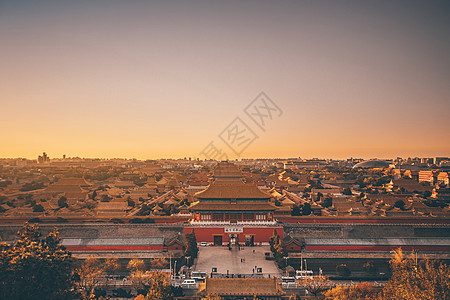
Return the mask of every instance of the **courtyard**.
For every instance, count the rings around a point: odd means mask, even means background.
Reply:
[[[217,273],[234,275],[241,274],[256,274],[258,268],[261,268],[262,272],[267,278],[270,273],[270,276],[280,276],[280,272],[273,260],[265,260],[265,252],[270,252],[270,246],[241,247],[239,251],[238,247],[234,247],[230,251],[228,247],[218,246],[207,246],[205,247],[199,247],[199,254],[196,263],[193,265],[192,270],[206,272],[209,276],[211,273],[213,268],[217,268]]]

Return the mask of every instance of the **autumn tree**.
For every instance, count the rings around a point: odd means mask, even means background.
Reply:
[[[146,284],[146,280],[149,278],[146,275],[145,269],[146,269],[144,261],[140,259],[131,259],[128,264],[127,268],[130,272],[129,278],[137,292],[139,293],[144,291]]]
[[[324,293],[325,299],[330,300],[374,300],[378,298],[379,290],[369,283],[365,282],[363,283],[358,283],[354,286],[338,286],[325,292]]]
[[[284,266],[285,262],[284,258],[288,255],[287,251],[285,247],[282,243],[282,240],[275,229],[273,234],[269,240],[270,248],[273,254],[274,258],[276,262],[280,268]]]
[[[351,271],[348,267],[347,265],[343,264],[336,266],[336,274],[339,276],[349,276],[351,275]]]
[[[391,300],[396,299],[423,299],[427,300],[436,299],[450,299],[450,267],[443,263],[427,259],[421,260],[417,260],[413,255],[406,257],[400,248],[395,251],[390,263],[392,270],[392,275],[382,292],[382,299]]]
[[[331,282],[327,276],[319,275],[317,276],[310,277],[304,278],[301,282],[301,283],[309,293],[313,294],[316,297],[321,296],[324,291],[328,290],[331,286]]]
[[[375,265],[372,261],[367,261],[363,266],[363,271],[364,271],[371,274],[375,274],[377,270],[376,266]]]
[[[131,259],[127,265],[127,268],[130,272],[138,270],[143,271],[145,270],[145,264],[143,260],[139,259]]]
[[[105,271],[110,274],[113,275],[118,271],[120,270],[120,266],[119,259],[115,257],[110,257],[106,259],[104,267]]]
[[[105,272],[104,267],[99,260],[93,257],[89,257],[84,261],[80,261],[78,266],[76,269],[76,274],[78,277],[77,283],[78,291],[82,299],[90,299],[95,298],[95,289],[99,286]]]
[[[201,300],[221,300],[224,299],[220,297],[220,296],[208,294],[206,297],[202,297]]]
[[[27,223],[18,232],[19,240],[13,245],[2,243],[0,247],[0,299],[28,299],[32,300],[36,299],[72,299],[74,296],[73,290],[74,284],[73,278],[74,260],[71,256],[60,243],[59,233],[56,228],[45,237],[42,240],[38,224],[31,225]]]
[[[150,276],[147,287],[148,291],[146,297],[149,300],[167,300],[172,299],[174,295],[172,286],[171,286],[168,275],[158,272],[154,272],[150,274]]]

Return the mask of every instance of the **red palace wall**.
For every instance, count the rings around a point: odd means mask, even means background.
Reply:
[[[162,251],[163,249],[163,245],[158,245],[150,246],[140,245],[118,246],[111,246],[105,245],[107,246],[66,246],[67,251],[75,251],[73,252],[80,251],[126,251],[151,250]]]
[[[254,243],[259,243],[263,242],[267,244],[275,229],[282,239],[283,237],[283,227],[272,227],[244,227],[242,233],[225,233],[224,227],[184,227],[184,233],[191,233],[193,228],[196,236],[197,242],[203,242],[214,243],[214,236],[221,235],[223,245],[229,242],[229,236],[232,234],[237,235],[240,244],[244,244],[246,235],[254,235]]]

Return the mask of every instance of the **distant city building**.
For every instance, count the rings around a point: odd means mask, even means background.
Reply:
[[[42,156],[38,156],[38,163],[41,164],[46,164],[50,162],[50,158],[47,156],[46,151],[45,153],[44,151]]]
[[[383,160],[367,160],[369,161],[365,161],[358,163],[353,166],[353,168],[388,168],[390,165],[391,164]]]

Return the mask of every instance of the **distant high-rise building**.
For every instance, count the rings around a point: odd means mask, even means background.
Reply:
[[[50,159],[44,151],[42,156],[38,156],[38,163],[41,164],[45,164],[50,162]]]

